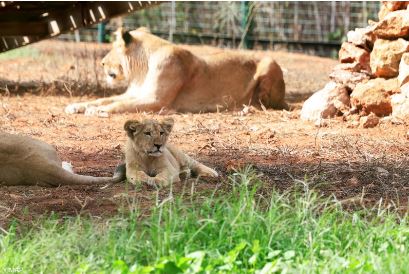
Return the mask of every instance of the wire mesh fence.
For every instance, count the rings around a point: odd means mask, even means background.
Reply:
[[[330,50],[339,46],[348,31],[355,28],[368,26],[368,20],[377,20],[377,16],[380,6],[380,2],[370,1],[345,1],[309,2],[301,1],[265,2],[219,2],[215,1],[197,2],[185,2],[174,1],[161,4],[155,7],[139,11],[121,19],[125,28],[132,29],[142,26],[150,28],[153,33],[176,42],[202,44],[209,44],[230,47],[236,47],[243,46],[243,40],[246,40],[251,48],[272,48],[283,47],[295,51],[305,51],[312,47],[319,50],[314,54],[325,55],[331,55]],[[97,41],[97,28],[80,30],[79,37],[80,41]],[[107,35],[117,27],[118,23],[108,23],[107,28]],[[74,39],[74,34],[65,34],[61,39]]]

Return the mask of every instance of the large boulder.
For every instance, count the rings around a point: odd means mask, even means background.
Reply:
[[[301,112],[300,118],[303,120],[311,121],[315,122],[320,120],[322,118],[331,118],[346,112],[349,110],[350,103],[348,89],[333,82],[329,82],[324,88],[316,92],[309,98],[304,102]]]
[[[409,10],[399,10],[388,13],[377,25],[376,25],[373,32],[378,38],[387,39],[407,38],[409,35]]]
[[[391,97],[392,112],[392,116],[396,117],[397,118],[404,119],[409,117],[409,83],[406,84],[400,87],[400,93],[394,94]]]
[[[403,54],[409,50],[409,42],[401,38],[392,41],[381,39],[376,40],[372,51],[370,55],[370,65],[372,73],[378,77],[390,78],[398,76],[399,68],[399,63]]]
[[[399,66],[399,72],[398,79],[399,83],[401,86],[409,82],[409,53],[404,53],[402,56]]]
[[[386,116],[392,113],[392,109],[390,95],[398,90],[399,88],[398,82],[396,78],[387,80],[382,78],[378,78],[376,79],[372,79],[365,83],[358,84],[351,94],[350,101],[351,99],[351,107],[358,110],[363,115],[368,115],[372,112],[378,116]]]
[[[344,42],[341,47],[340,51],[339,52],[339,59],[341,63],[353,63],[357,62],[358,63],[364,68],[368,68],[369,71],[369,67],[370,53],[366,50],[357,46],[352,43],[346,42]]]

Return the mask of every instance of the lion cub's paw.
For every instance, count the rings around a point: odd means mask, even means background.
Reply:
[[[204,166],[205,167],[201,167],[199,174],[200,176],[211,177],[217,177],[219,176],[217,172],[214,170],[208,167]]]
[[[182,168],[179,173],[179,178],[182,180],[186,180],[190,178],[191,178],[192,174],[191,175],[191,170],[188,168]]]
[[[84,113],[86,106],[84,104],[78,103],[72,103],[74,104],[69,104],[65,109],[65,113],[69,114]]]

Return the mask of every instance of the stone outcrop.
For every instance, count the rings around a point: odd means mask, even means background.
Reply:
[[[315,122],[317,118],[328,118],[338,115],[343,114],[347,123],[355,116],[353,123],[366,128],[376,126],[379,122],[379,117],[391,115],[397,118],[405,119],[409,117],[409,1],[383,1],[379,15],[379,22],[368,21],[368,27],[352,30],[347,33],[347,41],[343,43],[339,52],[339,64],[335,66],[329,75],[330,82],[321,90],[316,92],[304,103],[301,118]],[[342,102],[342,107],[338,107],[334,102]],[[342,100],[334,99],[335,98],[342,98]]]
[[[375,43],[372,51],[370,55],[370,65],[372,73],[377,77],[381,77],[388,78],[397,76],[399,72],[399,65],[402,55],[409,50],[409,42],[401,38],[398,39],[390,41],[391,40],[377,39]]]
[[[373,79],[365,83],[361,83],[357,85],[350,96],[351,107],[358,110],[360,114],[364,116],[370,114],[371,112],[378,116],[386,116],[392,114],[392,109],[390,95],[396,91],[399,88],[397,79],[386,80],[382,78],[376,78],[378,79]]]
[[[360,125],[364,128],[372,128],[378,125],[380,120],[378,116],[377,116],[373,113],[371,113],[367,116],[361,117],[359,121]]]
[[[301,119],[315,122],[320,119],[331,118],[336,116],[341,115],[349,110],[350,101],[347,88],[338,84],[334,82],[329,82],[323,89],[315,93],[305,102],[301,111]]]
[[[396,118],[403,119],[409,117],[409,83],[406,84],[400,87],[400,93],[394,94],[391,97],[392,112],[392,116]]]
[[[339,59],[341,63],[359,63],[362,67],[366,67],[369,65],[370,55],[368,51],[353,44],[354,43],[344,42],[341,47],[340,51],[339,52]]]
[[[376,38],[373,32],[374,27],[373,26],[369,26],[365,28],[356,28],[356,29],[352,31],[352,30],[347,33],[347,40],[348,42],[353,44],[364,49],[369,50],[372,48]]]
[[[385,39],[408,38],[409,34],[409,10],[396,10],[398,11],[391,12],[385,16],[383,20],[382,20],[375,26],[374,30],[374,34],[379,38]]]
[[[398,77],[399,85],[401,86],[409,82],[409,53],[404,53],[402,56],[399,66],[399,73]]]
[[[406,9],[409,3],[409,1],[382,1],[382,3],[381,8],[378,14],[378,16],[379,20],[383,20],[389,13],[393,11]]]
[[[330,73],[329,78],[333,81],[339,84],[344,85],[350,89],[348,90],[353,90],[359,82],[360,83],[366,82],[371,78],[368,74],[363,72],[359,72],[359,71],[363,71],[359,68],[358,67],[358,71],[354,71],[347,69],[349,68],[341,67],[335,67],[333,71]]]

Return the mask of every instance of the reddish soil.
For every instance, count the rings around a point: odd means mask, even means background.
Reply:
[[[219,171],[223,178],[179,183],[171,190],[166,189],[159,191],[159,200],[165,199],[171,193],[195,193],[200,196],[210,195],[215,188],[228,188],[228,184],[222,182],[238,168],[251,164],[265,183],[261,190],[266,194],[274,188],[284,191],[295,186],[313,188],[325,196],[338,198],[346,204],[357,203],[363,206],[374,206],[381,198],[383,205],[392,205],[401,210],[406,210],[409,189],[408,160],[409,150],[407,146],[408,130],[406,123],[395,124],[385,119],[374,129],[350,128],[340,119],[334,119],[325,127],[319,128],[298,118],[303,99],[326,84],[329,70],[336,64],[335,60],[281,52],[277,52],[277,61],[284,67],[289,101],[293,111],[258,111],[243,116],[235,112],[200,114],[175,114],[170,116],[177,120],[170,142],[176,144],[188,154]],[[25,134],[54,145],[62,159],[72,163],[77,173],[98,176],[110,176],[122,157],[122,149],[126,137],[121,126],[129,118],[158,117],[152,114],[138,113],[112,115],[107,118],[67,115],[62,111],[68,103],[90,99],[98,95],[115,93],[124,89],[109,90],[102,82],[95,81],[95,74],[102,80],[102,72],[97,64],[107,49],[91,44],[73,44],[50,41],[37,44],[28,49],[35,52],[35,56],[2,59],[0,65],[0,131]],[[111,216],[121,208],[126,209],[136,199],[146,210],[157,201],[157,191],[147,186],[134,187],[123,184],[110,186],[65,186],[54,188],[31,186],[0,187],[0,227],[13,218],[22,220],[32,220],[43,214],[55,212],[62,216],[83,213],[95,216]],[[64,54],[61,60],[55,52]],[[78,96],[85,93],[91,94],[86,96]]]

